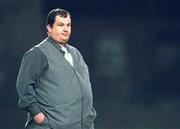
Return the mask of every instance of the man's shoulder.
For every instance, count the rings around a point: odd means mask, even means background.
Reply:
[[[80,54],[79,50],[75,47],[69,44],[67,44],[67,47],[75,52],[79,53]]]
[[[77,49],[75,47],[69,44],[66,44],[68,48],[73,49]]]
[[[40,48],[46,45],[48,41],[46,37],[45,39],[38,44],[33,47],[34,48]]]
[[[24,53],[24,56],[42,56],[43,54],[43,53],[40,48],[40,47],[44,45],[46,41],[46,39],[43,40],[43,41],[38,44],[37,44]]]
[[[79,58],[83,58],[83,56],[79,50],[75,47],[71,45],[67,44],[69,49],[71,49],[71,52],[72,50],[74,54]]]
[[[42,53],[40,49],[36,47],[32,47],[32,48],[28,50],[28,51],[24,53],[24,56],[33,56],[42,55]]]

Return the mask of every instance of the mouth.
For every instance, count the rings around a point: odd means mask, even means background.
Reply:
[[[65,37],[69,37],[69,34],[67,33],[63,33],[61,34]]]

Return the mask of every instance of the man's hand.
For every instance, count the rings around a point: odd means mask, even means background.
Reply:
[[[41,124],[44,120],[45,119],[45,115],[41,112],[39,113],[38,114],[34,116],[34,120],[37,124]]]

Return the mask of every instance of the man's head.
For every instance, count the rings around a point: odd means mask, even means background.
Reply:
[[[66,10],[57,8],[58,9],[53,9],[52,12],[51,10],[47,16],[46,24],[48,36],[50,37],[59,43],[63,45],[67,42],[70,36],[71,32],[71,20],[70,13],[67,11]]]

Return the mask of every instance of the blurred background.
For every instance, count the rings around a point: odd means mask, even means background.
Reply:
[[[70,11],[72,16],[72,35],[69,43],[79,49],[89,67],[94,97],[94,107],[96,108],[98,116],[95,122],[96,129],[179,129],[180,127],[180,48],[180,11],[179,7],[180,3],[178,0],[115,0],[108,1],[102,0],[9,0],[0,0],[0,27],[1,25],[0,34],[0,101],[0,129],[22,129],[25,123],[26,113],[19,110],[17,106],[18,100],[15,84],[21,61],[23,54],[29,49],[43,40],[46,36],[45,22],[47,13],[54,8],[63,8]]]

